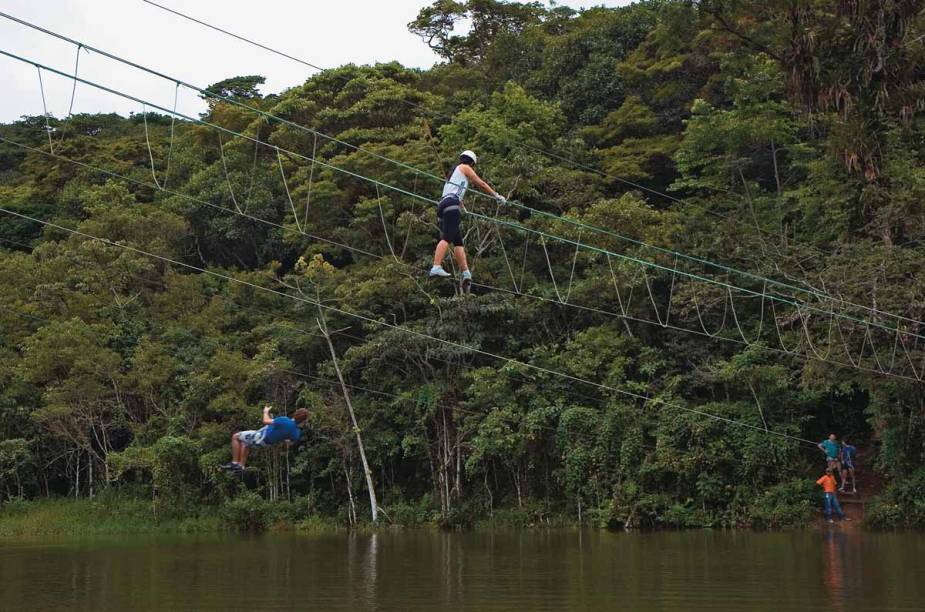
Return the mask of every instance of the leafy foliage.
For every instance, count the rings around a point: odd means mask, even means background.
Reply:
[[[520,526],[569,519],[612,528],[799,524],[811,518],[819,451],[762,429],[814,440],[834,430],[853,434],[888,485],[872,516],[878,525],[921,524],[925,419],[919,386],[833,365],[615,317],[614,284],[664,304],[669,285],[648,285],[623,262],[611,270],[567,245],[529,243],[522,232],[469,218],[464,221],[475,278],[525,294],[480,291],[464,299],[422,277],[435,241],[433,200],[460,149],[479,151],[479,172],[499,190],[544,213],[563,214],[647,243],[789,282],[803,282],[844,300],[899,314],[915,334],[923,317],[925,162],[920,76],[921,2],[783,2],[653,0],[622,8],[579,11],[536,3],[438,0],[409,25],[445,62],[429,70],[409,70],[395,63],[329,69],[278,95],[262,95],[260,75],[232,77],[212,85],[205,120],[261,140],[222,137],[210,128],[157,115],[50,117],[56,152],[83,165],[0,142],[0,207],[82,231],[77,235],[3,214],[0,227],[0,499],[119,494],[146,500],[165,521],[212,511],[234,528],[257,530],[321,515],[352,524],[363,502],[364,476],[343,395],[316,319],[322,302],[387,522],[461,527],[486,518]],[[308,440],[293,450],[255,451],[243,482],[221,472],[231,432],[256,427],[263,401],[282,413],[310,409]],[[641,244],[611,235],[590,238],[558,220],[498,209],[472,193],[466,200],[474,212],[670,266]],[[2,137],[38,149],[49,145],[44,116],[0,126]],[[674,316],[692,316],[693,298],[716,302],[725,296],[695,295],[684,285]],[[248,105],[320,131],[332,139],[251,113]],[[148,122],[154,171],[170,190],[153,188],[144,121]],[[759,310],[753,303],[740,311],[749,333]],[[333,166],[400,188],[393,191],[336,170]],[[568,306],[559,302],[568,278]]]

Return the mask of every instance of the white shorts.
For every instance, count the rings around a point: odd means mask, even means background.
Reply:
[[[250,448],[269,446],[265,440],[265,438],[267,431],[267,427],[264,427],[258,430],[250,430],[238,432],[238,439],[246,446]]]

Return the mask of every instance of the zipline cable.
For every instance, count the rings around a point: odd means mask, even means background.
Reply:
[[[445,178],[339,139],[314,129],[277,116],[234,99],[185,82],[155,70],[146,67],[101,49],[91,46],[0,11],[2,17],[77,46],[79,59],[80,49],[85,49],[134,68],[185,87],[202,95],[214,98],[263,116],[265,120],[273,119],[291,127],[311,133],[316,137],[311,160],[315,160],[318,136],[352,149],[399,166],[440,182],[446,182]],[[597,233],[610,236],[637,246],[659,252],[729,273],[738,275],[786,289],[837,302],[878,315],[913,323],[925,327],[925,322],[852,302],[809,287],[800,287],[698,257],[654,245],[602,228],[586,224],[580,221],[523,205],[510,199],[507,204],[522,210]],[[486,194],[475,191],[477,197],[492,198]],[[173,12],[171,9],[149,2],[159,8]],[[75,65],[74,84],[76,89],[77,77]],[[647,189],[640,185],[629,183],[642,189]],[[684,201],[662,194],[679,202]],[[194,19],[198,24],[209,25]],[[220,29],[225,34],[237,36]],[[176,14],[189,18],[181,13]],[[295,58],[282,54],[290,59]]]
[[[646,395],[604,384],[535,364],[522,361],[476,347],[437,337],[403,326],[352,312],[301,296],[294,295],[174,259],[126,244],[117,242],[50,221],[34,217],[0,206],[0,212],[29,221],[118,248],[200,273],[243,285],[259,291],[277,295],[313,306],[337,314],[398,331],[409,335],[494,359],[516,367],[529,369],[544,374],[629,397],[641,401],[644,406],[650,403],[676,409],[744,428],[749,429],[815,446],[816,442],[794,436],[685,406],[654,396]]]

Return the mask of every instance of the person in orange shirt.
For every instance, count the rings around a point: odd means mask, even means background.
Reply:
[[[834,512],[840,520],[851,520],[844,515],[836,496],[837,484],[834,474],[833,468],[828,468],[823,476],[816,481],[816,484],[821,485],[824,491],[824,507],[826,519],[831,523],[834,522],[832,516]]]

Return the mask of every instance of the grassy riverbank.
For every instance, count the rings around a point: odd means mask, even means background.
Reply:
[[[180,518],[158,518],[153,502],[116,496],[106,496],[94,499],[49,499],[8,503],[0,507],[0,537],[57,536],[74,536],[116,534],[193,533],[215,532],[225,530],[220,517],[205,514]]]
[[[290,532],[304,534],[336,533],[348,529],[345,517],[326,516],[313,511],[303,499],[270,501],[248,492],[220,505],[186,506],[181,513],[175,509],[168,511],[162,503],[115,492],[108,492],[91,499],[58,498],[0,503],[0,538],[23,537],[73,537],[100,535],[220,533],[227,532]],[[537,507],[496,509],[490,516],[461,516],[457,513],[445,520],[416,506],[398,504],[383,511],[381,527],[387,529],[483,529],[508,528],[523,529],[579,526],[574,517],[546,512]],[[813,513],[809,511],[801,515],[801,519],[773,525],[753,525],[764,527],[798,527],[811,521]],[[582,525],[608,528],[608,523],[592,514],[582,521]],[[665,522],[664,528],[696,528],[704,525],[679,525]],[[352,529],[363,531],[371,529],[371,525],[360,518],[361,522]]]

